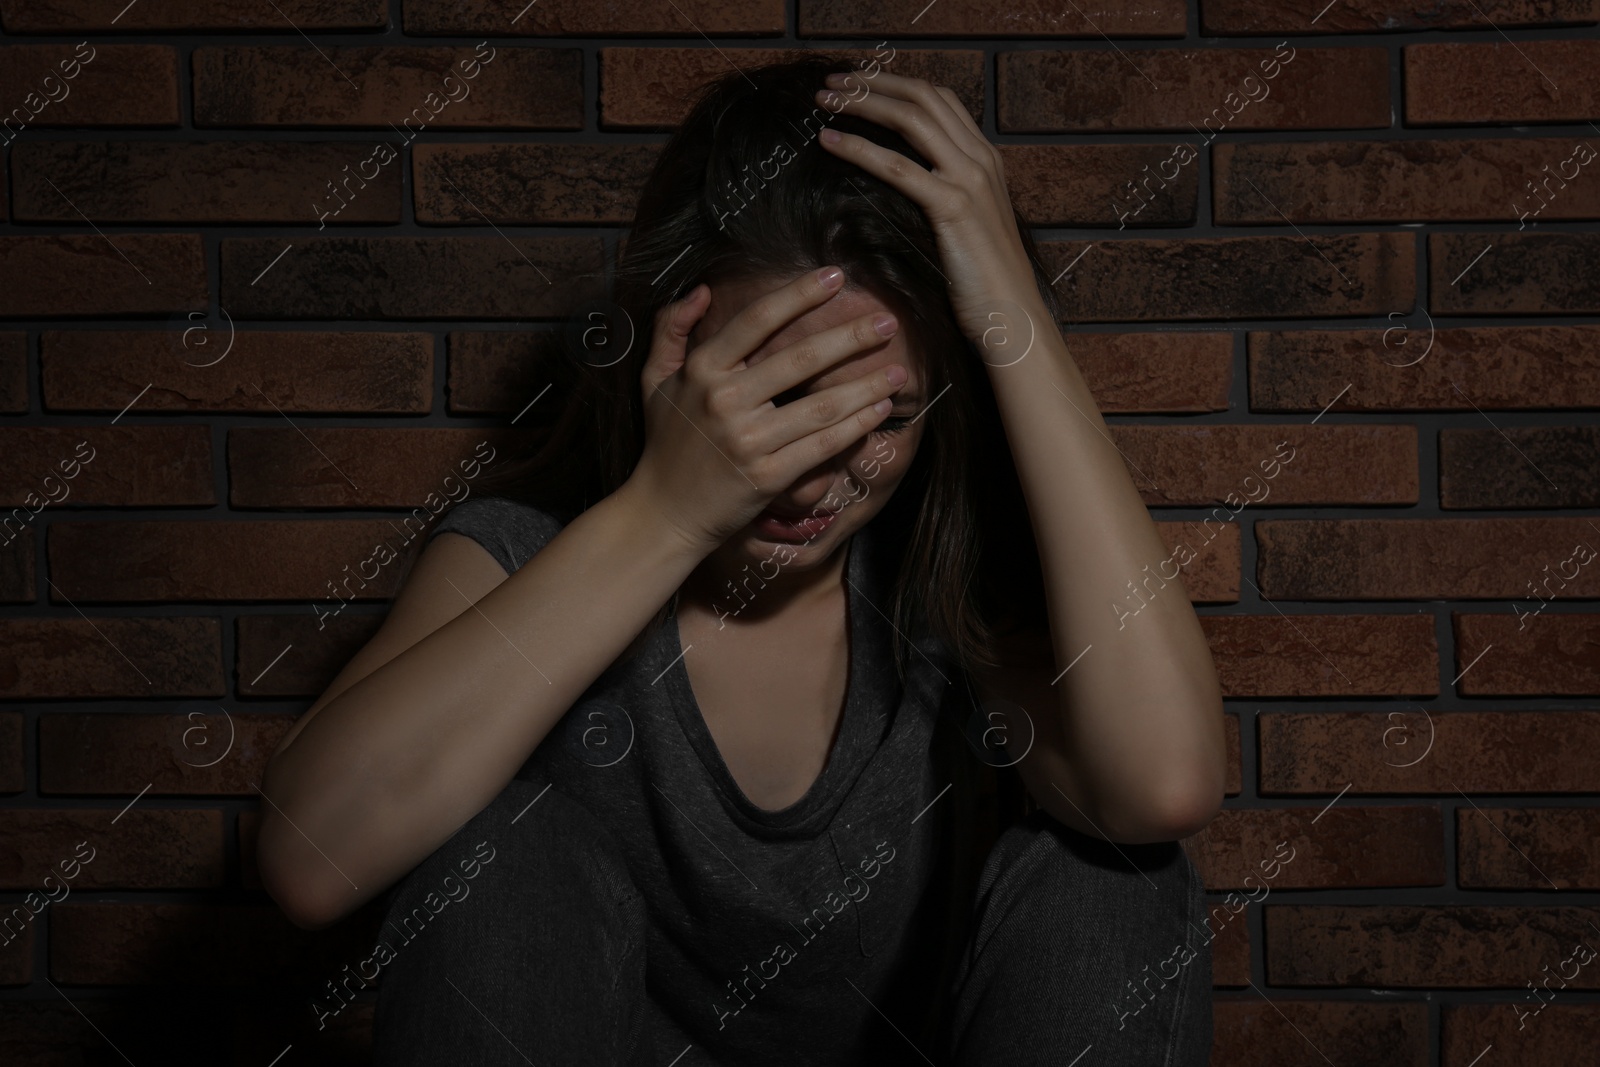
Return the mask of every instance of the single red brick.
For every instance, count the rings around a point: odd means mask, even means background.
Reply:
[[[603,245],[598,236],[553,236],[508,238],[497,237],[447,237],[301,238],[292,242],[292,251],[281,238],[227,238],[221,242],[221,304],[238,318],[265,319],[501,318],[512,319],[560,317],[570,307],[601,294]]]
[[[1477,906],[1293,906],[1265,907],[1267,980],[1275,985],[1432,988],[1518,987],[1542,977],[1542,967],[1555,968],[1572,954],[1575,939],[1583,936],[1590,913],[1579,907]],[[1567,988],[1600,989],[1600,968],[1580,968]]]
[[[560,394],[547,395],[546,390],[567,371],[559,362],[570,358],[561,347],[562,329],[547,326],[505,331],[453,331],[448,335],[449,351],[447,393],[450,414],[501,415],[519,416],[518,425],[549,425],[559,414]],[[606,344],[627,345],[648,343],[649,327],[643,330],[611,313],[609,304],[599,319],[589,319],[589,328],[596,329],[594,349]]]
[[[66,127],[177,126],[180,121],[177,53],[174,48],[158,45],[134,44],[80,44],[36,44],[0,46],[0,99],[12,109],[0,115],[0,137],[9,145],[23,130]]]
[[[1600,695],[1600,614],[1544,613],[1539,600],[1531,598],[1510,604],[1506,611],[1489,614],[1452,613],[1455,634],[1458,692],[1465,696],[1571,696]]]
[[[1181,332],[1095,333],[1063,330],[1069,352],[1082,373],[1100,410],[1105,413],[1199,413],[1228,410],[1233,377],[1233,334],[1222,332]]]
[[[1238,795],[1242,790],[1242,766],[1239,716],[1234,713],[1225,713],[1224,718],[1226,745],[1228,753],[1228,764],[1225,777],[1224,793],[1229,796]]]
[[[1283,998],[1274,993],[1269,999],[1221,999],[1214,1004],[1214,1034],[1210,1063],[1223,1067],[1281,1067],[1287,1064],[1316,1063],[1360,1064],[1364,1067],[1430,1067],[1429,1006],[1420,1002],[1398,1003],[1301,1000]]]
[[[1135,130],[1194,132],[1209,143],[1220,133],[1249,129],[1335,129],[1386,128],[1390,125],[1389,52],[1382,48],[1294,48],[1284,43],[1276,48],[1187,50],[1098,48],[1066,51],[1031,49],[1000,52],[996,58],[997,130],[1018,133]]]
[[[659,47],[611,47],[600,49],[600,125],[602,129],[673,129],[684,119],[703,84],[736,70],[795,59],[796,51],[777,48],[677,48]],[[951,88],[976,120],[983,115],[985,55],[980,50],[899,50],[882,69]],[[874,59],[873,48],[837,48],[827,52],[865,65]],[[798,127],[772,131],[792,145],[801,145],[816,134]],[[818,103],[812,131],[832,118],[830,110]]]
[[[1192,856],[1208,889],[1243,889],[1248,897],[1260,901],[1277,889],[1444,885],[1443,822],[1438,806],[1383,806],[1349,807],[1336,804],[1321,810],[1314,806],[1285,809],[1225,809],[1199,834],[1190,837]],[[1380,851],[1370,847],[1375,839],[1386,843]]]
[[[1435,328],[1424,320],[1409,324],[1392,316],[1394,324],[1384,330],[1253,332],[1247,334],[1252,411],[1357,411],[1600,408],[1600,325]]]
[[[136,410],[227,411],[264,413],[427,414],[432,407],[434,339],[421,332],[236,331],[226,319],[210,324],[198,313],[193,318],[177,318],[169,331],[46,331],[41,334],[41,390],[46,411],[120,412],[137,395]]]
[[[1449,509],[1600,507],[1600,426],[1550,426],[1443,429],[1439,434],[1439,478],[1441,507]]]
[[[1432,695],[1438,694],[1438,651],[1431,617],[1420,615],[1225,615],[1209,614],[1200,619],[1210,645],[1224,695],[1233,698]]]
[[[0,332],[0,413],[25,414],[29,408],[27,346],[27,334],[22,332]]]
[[[228,440],[230,503],[234,508],[359,508],[422,506],[431,498],[461,499],[473,491],[473,480],[502,465],[505,457],[527,443],[528,431],[503,428],[302,428],[251,427],[230,429]]]
[[[13,148],[17,220],[78,223],[84,215],[99,223],[210,222],[312,224],[399,223],[402,164],[391,149],[385,158],[371,142],[289,142],[29,141]],[[386,166],[377,165],[380,158],[392,159]]]
[[[0,678],[4,678],[6,699],[202,697],[220,697],[226,692],[221,661],[221,626],[217,618],[193,616],[139,617],[85,617],[75,616],[0,619]],[[116,556],[126,565],[128,556]]]
[[[26,766],[24,752],[24,738],[25,722],[22,712],[0,712],[0,793],[19,793],[25,788],[26,776]]]
[[[1593,1058],[1593,1050],[1600,1045],[1600,1006],[1593,1003],[1555,1003],[1542,991],[1536,1007],[1526,986],[1531,982],[1552,993],[1560,988],[1560,962],[1527,977],[1513,1003],[1441,1004],[1440,1067],[1484,1067],[1483,1053],[1491,1046],[1499,1053],[1494,1062],[1509,1067],[1543,1067],[1550,1064],[1577,1064]],[[1551,973],[1550,986],[1542,984]]]
[[[1211,937],[1213,985],[1221,987],[1245,987],[1251,983],[1250,945],[1249,928],[1242,916],[1229,916],[1228,906],[1214,900],[1208,903],[1212,909],[1220,911],[1222,918],[1207,919],[1206,929],[1196,932],[1192,944],[1198,945],[1207,935]]]
[[[57,712],[44,714],[39,721],[39,793],[97,796],[137,795],[147,788],[155,795],[258,795],[263,770],[276,744],[296,718],[288,713],[222,713],[201,714],[96,712],[86,713]]]
[[[1543,179],[1536,167],[1541,160],[1553,172],[1573,169],[1574,138],[1531,139],[1221,143],[1214,148],[1214,214],[1218,224],[1261,223],[1281,226],[1285,219],[1309,223],[1437,221],[1517,221],[1523,213],[1538,212],[1545,202],[1528,189],[1529,175]],[[1583,184],[1573,182],[1540,213],[1540,221],[1600,218],[1600,181]]]
[[[1416,427],[1408,425],[1120,425],[1111,426],[1111,434],[1147,506],[1218,506],[1221,522],[1248,505],[1265,507],[1310,504],[1416,504],[1418,496]]]
[[[800,6],[800,38],[886,36],[892,39],[909,36],[1038,38],[1183,37],[1186,29],[1186,5],[1178,0],[1156,0],[1150,4],[1134,6],[1091,0],[1060,10],[1045,7],[999,10],[990,6],[928,4],[926,0],[888,0],[880,5],[868,6],[840,0],[808,0]]]
[[[687,11],[642,0],[613,0],[601,5],[581,0],[541,0],[536,4],[506,3],[495,0],[405,0],[404,31],[411,35],[471,35],[559,37],[625,36],[710,34],[759,36],[784,34],[786,27],[783,0],[747,0],[737,3],[692,4]]]
[[[1600,310],[1600,232],[1577,233],[1434,233],[1429,235],[1430,311],[1439,314],[1517,314],[1594,313]]]
[[[55,586],[51,594],[80,603],[87,601],[253,600],[312,601],[320,617],[335,615],[351,600],[387,600],[394,595],[406,562],[447,501],[441,497],[439,508],[419,507],[383,520],[325,520],[57,521],[50,530],[49,563]],[[239,567],[240,560],[251,560],[251,567]]]
[[[650,144],[490,143],[418,144],[413,147],[415,213],[418,223],[459,225],[630,224],[636,210],[638,191],[645,186],[660,148]]]
[[[1441,43],[1410,45],[1403,49],[1406,125],[1572,122],[1600,119],[1600,40],[1591,36],[1568,39]]]
[[[257,847],[261,817],[259,811],[240,811],[236,821],[236,838],[238,843],[240,866],[240,885],[247,889],[260,890],[264,888],[261,878],[257,858]]]
[[[9,283],[0,289],[0,316],[25,318],[123,316],[204,309],[208,300],[204,246],[198,234],[117,234],[36,235],[0,237],[0,273]]]
[[[1130,239],[1095,241],[1040,241],[1039,248],[1069,322],[1173,320],[1369,315],[1409,310],[1415,301],[1415,242],[1409,233],[1319,234],[1314,237],[1274,236],[1197,239]]]
[[[343,922],[326,931],[309,932],[295,928],[276,906],[232,906],[209,904],[67,902],[52,906],[50,975],[54,981],[70,985],[160,985],[201,983],[214,986],[235,986],[268,982],[318,983],[338,979],[345,965],[372,957],[373,935],[383,916],[375,913],[358,922]],[[248,968],[239,966],[241,960],[251,961]]]
[[[1006,172],[1006,184],[1028,226],[1190,226],[1196,221],[1200,165],[1181,163],[1194,155],[1176,145],[998,144]]]
[[[384,619],[380,614],[352,614],[341,616],[320,627],[318,618],[308,611],[287,614],[241,615],[236,620],[236,691],[240,697],[291,697],[314,698],[321,694],[350,660],[372,638]]]
[[[485,42],[479,46],[388,47],[206,46],[194,50],[194,120],[196,127],[371,127],[395,131],[409,144],[420,131],[446,129],[581,129],[583,125],[582,53],[578,48],[492,47]]]
[[[0,602],[13,603],[33,603],[37,597],[36,536],[33,528],[25,525],[30,512],[26,509],[14,509],[9,513],[0,515]]]
[[[46,5],[23,0],[0,0],[0,18],[8,32],[69,34],[84,31],[110,32],[236,30],[252,29],[283,33],[285,21],[300,31],[360,29],[381,30],[387,25],[387,5],[381,0],[276,0],[267,8],[253,8],[221,0],[187,0],[182,5],[134,4],[120,10],[89,0],[52,0]]]
[[[1407,794],[1568,793],[1591,793],[1600,771],[1600,713],[1579,711],[1473,712],[1426,710],[1415,707],[1385,713],[1349,712],[1266,713],[1256,718],[1260,749],[1260,791],[1263,796],[1320,793]]]
[[[35,921],[28,921],[25,926],[23,916],[32,915],[32,910],[25,897],[23,902],[11,906],[10,924],[4,928],[4,940],[0,942],[0,986],[25,986],[33,981],[34,965]],[[12,1028],[10,1017],[12,1013],[5,1010],[23,1002],[12,999],[0,1004],[0,1025],[8,1036],[8,1041],[15,1043],[19,1040],[18,1032]],[[42,892],[32,906],[44,906],[38,902],[47,899]]]
[[[224,865],[222,811],[214,809],[132,809],[114,815],[109,809],[80,808],[11,810],[0,816],[9,847],[0,860],[0,888],[26,891],[38,888],[46,874],[76,890],[191,888],[219,888],[223,885]]]
[[[1585,519],[1507,518],[1493,519],[1266,520],[1257,523],[1258,579],[1263,597],[1274,600],[1415,600],[1531,597],[1529,587],[1537,582],[1542,596],[1567,598],[1600,595],[1600,567],[1580,569],[1570,582],[1547,585],[1546,568],[1557,568],[1574,554],[1573,545],[1595,534]]]
[[[1514,808],[1465,805],[1456,808],[1458,883],[1462,888],[1508,889],[1600,889],[1600,855],[1592,845],[1600,836],[1600,808]]]
[[[202,426],[17,426],[0,428],[0,448],[12,462],[0,470],[0,506],[22,505],[35,510],[54,505],[91,506],[173,506],[214,504],[210,427]]]
[[[1305,34],[1322,33],[1373,33],[1436,29],[1486,29],[1486,24],[1498,27],[1537,27],[1594,23],[1600,17],[1600,8],[1594,0],[1442,0],[1427,7],[1396,7],[1379,0],[1334,0],[1322,7],[1278,0],[1204,0],[1201,6],[1201,27],[1207,35]]]

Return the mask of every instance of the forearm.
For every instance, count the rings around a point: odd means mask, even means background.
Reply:
[[[1041,300],[1024,305],[1034,329],[1034,346],[1020,362],[988,369],[1029,510],[1040,557],[1056,670],[1066,670],[1056,683],[1065,744],[1081,799],[1106,812],[1191,811],[1221,800],[1226,766],[1220,689],[1207,641],[1170,556],[1084,381]]]
[[[568,709],[633,639],[700,560],[695,550],[655,526],[644,502],[619,491],[578,516],[517,571],[451,620],[328,702],[272,761],[262,783],[266,814],[261,841],[277,870],[295,873],[309,898],[338,902],[337,913],[347,913],[394,882],[494,798]]]

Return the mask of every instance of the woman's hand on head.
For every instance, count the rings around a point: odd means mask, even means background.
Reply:
[[[897,132],[932,165],[931,171],[896,151],[860,135],[824,128],[818,142],[828,151],[856,165],[903,193],[923,209],[936,236],[956,318],[968,340],[984,348],[994,348],[997,326],[1034,329],[1033,316],[1049,321],[1023,242],[1006,183],[1002,157],[952,89],[876,68],[873,72],[833,73],[817,91],[817,98],[828,110],[869,120]]]
[[[843,277],[825,283],[820,271],[803,274],[743,308],[710,338],[690,351],[688,337],[710,306],[709,287],[703,284],[658,312],[641,378],[646,436],[644,450],[629,482],[646,496],[658,518],[708,554],[756,517],[778,494],[816,466],[846,450],[884,420],[905,376],[899,364],[809,393],[779,407],[773,401],[853,354],[881,345],[888,335],[876,331],[870,314],[812,334],[748,366],[745,360],[785,325],[831,298],[842,287]],[[889,375],[896,367],[902,372],[897,383]]]

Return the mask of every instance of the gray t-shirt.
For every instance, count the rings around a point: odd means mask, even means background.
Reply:
[[[675,616],[642,640],[638,653],[607,668],[530,756],[516,777],[561,791],[594,813],[619,841],[649,914],[646,982],[657,1052],[669,1058],[691,1045],[677,1067],[709,1063],[830,1064],[921,1061],[906,1042],[936,1057],[932,1042],[971,906],[974,757],[961,749],[960,730],[970,712],[966,680],[938,638],[918,629],[903,687],[895,673],[887,608],[900,552],[868,524],[847,545],[849,668],[847,698],[836,743],[819,778],[801,799],[779,812],[760,809],[742,793],[721,757],[692,694]],[[561,530],[562,523],[549,512],[501,497],[468,499],[445,514],[428,536],[450,530],[476,539],[512,574]]]

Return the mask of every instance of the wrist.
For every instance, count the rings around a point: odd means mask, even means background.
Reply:
[[[628,478],[611,496],[616,506],[637,529],[649,530],[656,536],[665,539],[669,554],[690,560],[696,566],[717,546],[676,516],[652,484],[641,479],[636,473]]]

